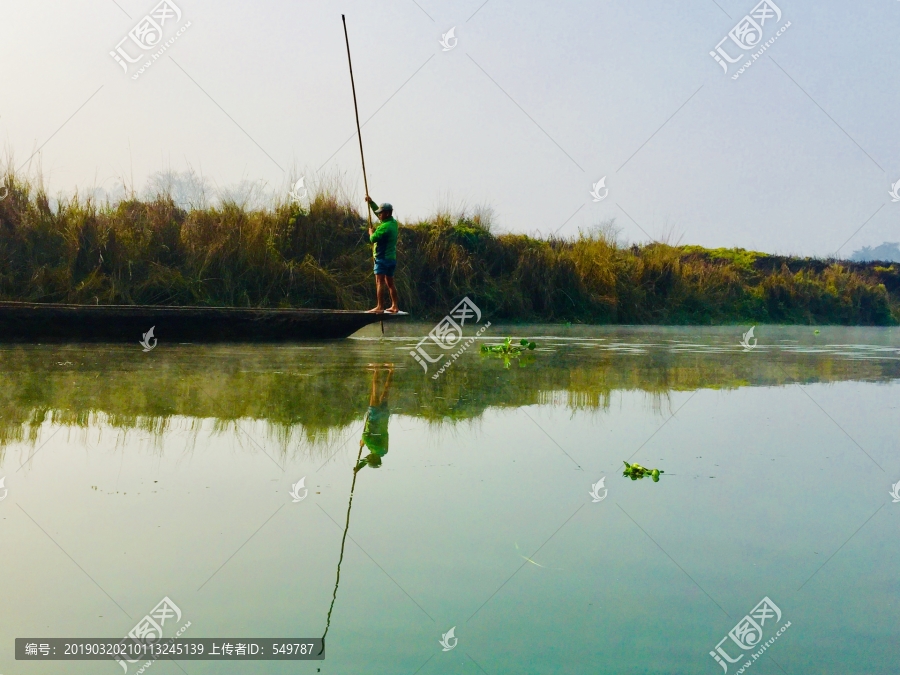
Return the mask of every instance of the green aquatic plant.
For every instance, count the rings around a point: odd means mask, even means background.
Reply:
[[[481,347],[481,353],[494,353],[510,355],[520,355],[526,350],[533,350],[537,347],[535,342],[530,342],[524,338],[520,340],[518,344],[513,344],[512,339],[508,336],[504,342],[498,345],[491,345],[483,344]]]
[[[639,464],[630,464],[624,461],[625,469],[622,476],[629,477],[633,480],[643,479],[645,477],[650,476],[653,481],[658,483],[660,474],[665,472],[657,469],[649,469]]]
[[[497,356],[503,358],[505,367],[510,368],[512,359],[517,359],[521,356],[529,351],[533,351],[536,347],[536,342],[530,342],[524,338],[520,340],[518,344],[514,344],[511,338],[507,337],[504,342],[498,345],[491,345],[483,344],[480,350],[482,354],[492,354]]]

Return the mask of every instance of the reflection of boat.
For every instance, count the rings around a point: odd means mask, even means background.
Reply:
[[[364,326],[381,321],[397,320],[408,314],[373,314],[360,311],[316,309],[273,309],[157,306],[94,305],[6,302],[0,302],[0,342],[18,342],[137,341],[150,327],[155,327],[155,336],[162,342],[286,341],[346,338]]]

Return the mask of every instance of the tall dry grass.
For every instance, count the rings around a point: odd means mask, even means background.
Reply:
[[[886,325],[900,322],[900,266],[778,257],[741,250],[715,250],[661,243],[629,247],[618,244],[613,229],[600,228],[565,239],[493,233],[487,211],[452,216],[445,211],[428,220],[401,226],[397,283],[403,307],[418,317],[440,317],[466,294],[495,320],[561,322],[702,324],[736,322],[820,323]],[[0,299],[43,302],[367,309],[373,301],[372,265],[363,216],[335,189],[319,189],[306,208],[283,202],[263,210],[227,200],[215,206],[181,209],[165,191],[150,199],[129,198],[112,205],[77,196],[52,202],[43,188],[8,174],[3,182],[9,193],[0,203]]]

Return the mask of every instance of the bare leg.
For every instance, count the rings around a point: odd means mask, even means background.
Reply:
[[[384,309],[385,300],[388,295],[388,290],[385,275],[380,275],[378,290],[378,302],[377,304],[379,308]]]
[[[390,364],[384,386],[378,401],[378,404],[382,404],[385,400],[389,392],[390,387],[393,374],[393,364]],[[374,396],[374,390],[373,393]]]
[[[379,404],[377,389],[378,377],[379,370],[377,366],[372,372],[372,381],[369,405],[373,407]]]
[[[376,307],[367,311],[370,313],[380,313],[384,311],[382,302],[383,288],[385,284],[385,276],[381,274],[375,274],[376,282]]]
[[[396,289],[393,276],[386,276],[385,281],[390,295],[391,305],[387,311],[391,313],[395,313],[399,311],[397,290]]]

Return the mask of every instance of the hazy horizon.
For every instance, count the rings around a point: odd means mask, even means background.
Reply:
[[[501,230],[567,236],[614,217],[630,242],[664,238],[713,247],[741,247],[774,253],[849,257],[854,251],[900,240],[900,189],[900,130],[888,111],[899,108],[900,93],[891,85],[899,56],[900,3],[884,0],[850,10],[836,2],[695,0],[674,7],[620,1],[514,5],[504,0],[441,3],[431,0],[380,2],[272,3],[262,8],[205,0],[104,0],[25,5],[7,3],[0,50],[7,65],[0,77],[6,96],[0,106],[0,131],[14,170],[43,177],[51,194],[100,189],[114,198],[124,182],[141,190],[160,172],[193,172],[217,190],[265,189],[283,197],[301,175],[311,187],[319,176],[341,176],[362,209],[363,186],[341,15],[347,14],[370,191],[375,200],[392,202],[400,221],[416,221],[443,207],[487,205]],[[712,55],[717,49],[737,61],[725,71]],[[138,70],[164,42],[169,46],[142,74]],[[728,32],[742,24],[735,37],[757,45],[742,51]],[[732,79],[747,60],[753,65]],[[750,55],[768,45],[756,62]]]

